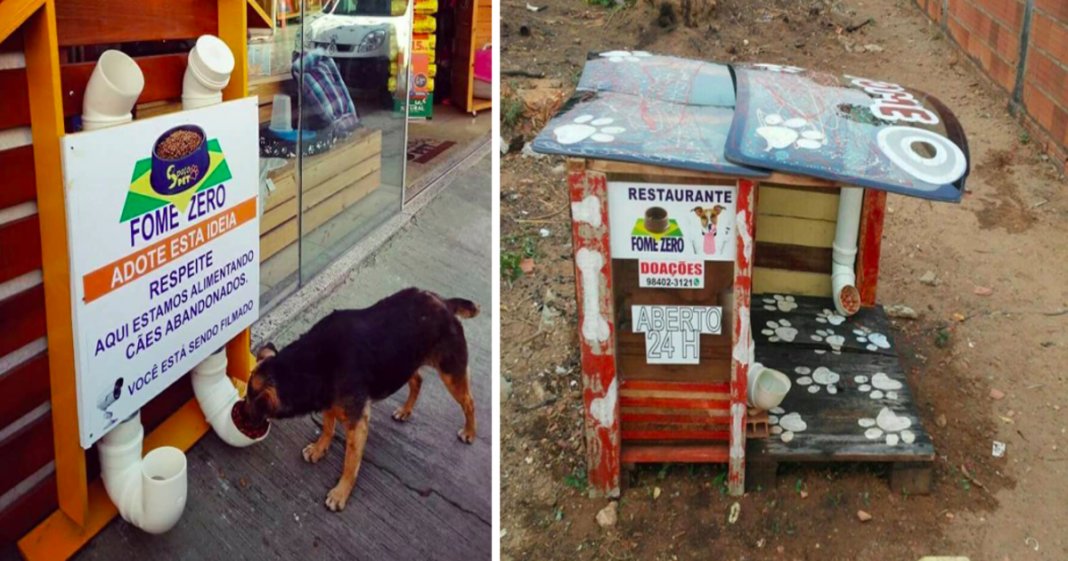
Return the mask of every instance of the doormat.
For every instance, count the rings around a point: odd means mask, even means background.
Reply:
[[[452,141],[447,141],[425,138],[409,138],[407,148],[407,161],[421,164],[426,164],[456,144]]]

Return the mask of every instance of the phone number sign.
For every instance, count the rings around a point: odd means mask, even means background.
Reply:
[[[700,336],[705,334],[714,335],[721,333],[722,307],[714,306],[675,306],[653,305],[633,305],[631,311],[633,329],[634,333],[644,333],[646,346],[646,362],[650,364],[699,364],[700,354]]]

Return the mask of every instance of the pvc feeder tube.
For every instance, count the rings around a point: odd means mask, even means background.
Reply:
[[[132,58],[118,50],[107,50],[100,56],[90,78],[84,95],[82,117],[84,130],[93,130],[105,128],[132,121],[132,110],[144,87],[144,76],[138,65]]]
[[[203,35],[198,39],[187,60],[187,66],[183,79],[182,103],[184,110],[213,105],[222,102],[222,89],[228,85],[235,63],[233,54],[224,41],[212,35]]]
[[[167,446],[154,449],[142,457],[144,431],[138,412],[115,428],[101,439],[97,446],[100,457],[102,477],[106,491],[123,519],[148,533],[161,534],[173,528],[181,517],[185,507],[187,495],[187,466],[185,454],[177,448]]]
[[[253,438],[243,433],[234,422],[232,416],[232,409],[237,405],[239,398],[237,390],[226,374],[227,360],[225,350],[210,356],[193,369],[191,379],[195,396],[210,425],[218,436],[229,445],[237,447],[245,447],[265,439],[269,433],[269,425],[266,432],[257,438]]]
[[[780,371],[765,367],[760,363],[752,363],[749,374],[749,381],[748,396],[750,405],[762,410],[768,410],[779,406],[791,388],[792,384],[790,378]]]
[[[848,317],[853,315],[860,309],[860,296],[856,284],[855,261],[856,263],[858,233],[863,199],[863,189],[856,187],[841,187],[840,194],[835,237],[833,242],[831,279],[834,304],[838,313]]]

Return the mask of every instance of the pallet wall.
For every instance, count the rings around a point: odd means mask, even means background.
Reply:
[[[1010,106],[1062,169],[1068,161],[1068,3],[1063,0],[913,0],[927,15],[944,29],[946,33],[1008,97]]]

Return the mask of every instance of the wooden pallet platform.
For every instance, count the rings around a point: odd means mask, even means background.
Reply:
[[[770,411],[771,436],[765,440],[749,440],[746,457],[754,476],[767,484],[779,462],[876,462],[892,464],[891,484],[914,494],[928,492],[935,447],[923,426],[892,338],[888,319],[882,307],[868,307],[849,319],[834,314],[830,298],[762,294],[753,296],[752,317],[756,362],[785,373],[794,381],[780,409]],[[803,430],[787,431],[778,423],[794,421],[799,417],[804,424]]]

